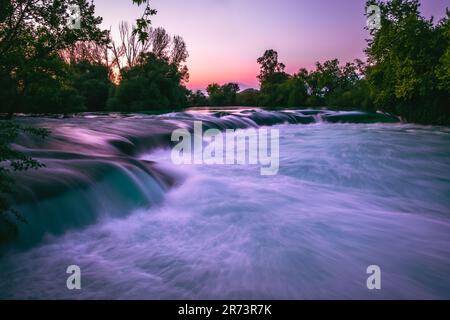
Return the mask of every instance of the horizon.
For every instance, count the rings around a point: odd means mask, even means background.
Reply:
[[[208,84],[214,83],[223,84],[231,82],[237,83],[241,90],[260,87],[256,77],[260,69],[256,61],[268,48],[278,51],[280,61],[285,63],[287,73],[297,72],[300,68],[313,69],[317,61],[321,62],[336,58],[342,63],[350,62],[356,59],[366,60],[364,50],[369,33],[365,28],[366,20],[364,14],[365,0],[340,2],[329,0],[318,0],[313,3],[302,0],[282,0],[270,6],[271,2],[266,0],[259,1],[255,0],[242,1],[230,0],[217,1],[203,0],[193,0],[187,4],[180,0],[167,1],[153,0],[150,5],[158,11],[157,15],[152,17],[152,26],[163,27],[172,35],[180,35],[185,39],[189,53],[187,63],[191,80],[185,85],[192,90],[204,90]],[[114,2],[103,0],[95,0],[96,13],[104,18],[102,27],[112,30],[113,39],[117,39],[119,21],[126,21],[131,24],[142,14],[143,7],[134,6],[130,1]],[[439,0],[421,1],[421,12],[427,18],[434,16],[436,22],[445,16],[446,3]]]

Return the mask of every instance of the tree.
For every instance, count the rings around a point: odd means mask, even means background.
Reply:
[[[172,43],[172,47],[170,57],[170,62],[178,66],[178,67],[182,65],[182,63],[186,62],[186,61],[189,56],[186,44],[184,40],[181,36],[174,36],[173,39]]]
[[[71,85],[76,91],[78,95],[82,97],[83,101],[82,103],[85,107],[85,110],[90,112],[101,111],[105,111],[109,92],[111,85],[112,85],[109,79],[109,71],[106,65],[98,63],[94,63],[84,60],[74,64],[70,65],[70,81]]]
[[[375,4],[380,7],[382,15],[381,24],[381,29],[373,33],[366,50],[370,64],[367,70],[367,79],[371,93],[377,108],[399,115],[409,121],[427,123],[446,124],[450,123],[450,106],[448,102],[450,98],[450,88],[448,84],[448,50],[450,43],[449,33],[448,12],[446,18],[436,25],[432,18],[428,20],[421,16],[419,11],[420,5],[419,0],[392,0],[387,2],[377,1],[368,1],[367,5]]]
[[[262,57],[258,58],[257,61],[260,66],[260,74],[256,77],[259,79],[261,86],[261,104],[264,106],[268,106],[273,107],[286,105],[286,99],[285,92],[282,92],[281,87],[289,78],[288,74],[284,72],[285,64],[278,62],[278,53],[270,48],[270,50],[266,50]]]
[[[450,12],[448,9],[446,13],[447,17],[441,21],[437,28],[437,32],[440,34],[439,38],[444,39],[444,43],[447,43],[447,47],[445,51],[439,61],[436,71],[436,75],[438,79],[438,88],[441,90],[446,90],[448,93],[450,86],[450,45],[448,45],[450,41]]]
[[[94,5],[85,0],[76,1],[70,0],[53,1],[49,0],[36,1],[32,0],[13,0],[6,3],[6,9],[1,17],[0,26],[0,81],[2,85],[0,89],[0,95],[7,97],[6,104],[7,111],[10,115],[18,110],[26,109],[25,102],[28,102],[27,96],[30,91],[34,94],[39,90],[30,80],[41,78],[48,80],[42,82],[42,90],[45,84],[50,85],[51,90],[43,90],[48,93],[57,88],[71,90],[63,85],[58,85],[51,80],[63,73],[62,65],[58,60],[59,51],[67,48],[79,41],[95,41],[99,42],[106,41],[107,32],[97,28],[103,19],[94,15]],[[75,3],[79,6],[82,22],[79,29],[73,28],[68,25],[69,15],[68,9],[70,5]]]
[[[163,59],[158,58],[155,54],[150,52],[141,56],[138,64],[131,68],[127,68],[123,70],[122,80],[108,103],[108,110],[119,110],[132,112],[143,111],[159,111],[171,109],[179,109],[187,105],[186,97],[189,91],[182,85],[182,75],[176,66]]]
[[[325,105],[332,108],[333,107],[343,109],[372,109],[371,103],[367,93],[367,82],[363,79],[365,67],[364,63],[358,59],[351,63],[347,63],[342,66],[337,58],[323,63],[317,62],[315,70],[308,74],[303,72],[305,81],[310,92],[310,96],[306,105],[313,106]]]
[[[111,54],[113,62],[112,68],[118,68],[110,73],[115,74],[119,83],[121,75],[124,68],[133,68],[143,61],[141,58],[146,54],[151,52],[158,58],[176,66],[182,76],[183,82],[189,82],[189,74],[187,66],[184,64],[189,56],[186,44],[184,40],[181,36],[177,36],[171,37],[164,28],[158,28],[154,29],[149,26],[145,31],[148,36],[143,40],[138,39],[136,32],[137,25],[130,26],[125,22],[121,22],[119,26],[120,42],[119,44],[111,40]]]
[[[285,106],[291,108],[298,108],[304,105],[306,101],[307,97],[307,91],[306,87],[305,82],[301,77],[295,74],[285,82],[281,86],[281,92],[284,92],[286,99]]]
[[[194,92],[190,91],[188,95],[188,106],[192,106],[190,107],[197,106],[207,106],[208,104],[208,99],[205,95],[201,90],[198,90]]]
[[[260,92],[257,90],[250,88],[237,93],[237,103],[235,103],[239,106],[259,106],[260,104]]]
[[[276,50],[270,49],[271,50],[266,50],[262,57],[258,58],[257,61],[260,66],[260,74],[257,76],[261,84],[269,78],[272,75],[276,73],[283,73],[285,68],[284,64],[278,62],[278,54]]]
[[[181,36],[175,35],[172,41],[172,46],[170,56],[170,63],[176,65],[182,77],[183,82],[189,82],[189,72],[188,68],[185,64],[189,55],[186,44],[184,40]]]
[[[223,91],[220,85],[216,83],[215,83],[208,85],[206,90],[208,94],[208,99],[211,106],[224,106],[225,104],[225,99]]]
[[[261,89],[258,95],[258,101],[262,106],[275,107],[282,107],[297,108],[306,106],[309,107],[320,107],[324,106],[348,109],[350,108],[372,110],[373,106],[367,92],[368,85],[364,78],[364,73],[367,68],[366,64],[359,60],[341,66],[339,60],[335,59],[322,62],[317,62],[315,70],[309,71],[305,69],[300,69],[298,73],[290,75],[282,71],[285,65],[279,63],[276,52],[272,50],[268,50],[258,61],[261,65],[261,71],[258,78],[262,80],[261,85]]]
[[[171,41],[171,37],[164,28],[159,27],[155,29],[153,33],[153,37],[152,46],[153,46],[152,51],[157,58],[162,59],[169,60],[169,50]]]
[[[228,83],[221,86],[216,83],[208,85],[207,89],[210,105],[215,106],[232,106],[236,105],[237,92],[239,91],[239,86],[235,83]]]
[[[152,29],[150,28],[144,31],[150,35],[144,40],[139,40],[135,31],[137,27],[133,25],[131,31],[128,22],[121,22],[119,25],[119,31],[121,44],[121,48],[118,50],[123,53],[116,57],[116,62],[120,67],[122,55],[125,58],[126,66],[131,68],[137,65],[141,55],[148,52],[152,43],[151,42]]]
[[[234,106],[236,105],[236,101],[237,93],[240,89],[238,84],[234,83],[228,83],[224,85],[223,85],[221,89],[222,89],[225,99],[224,103],[228,106]]]
[[[319,89],[314,93],[324,95],[328,92],[330,92],[336,89],[340,86],[341,75],[341,71],[338,58],[333,60],[329,60],[324,62],[323,64],[319,62],[316,63],[316,69],[311,75],[311,77],[315,77],[316,82],[317,86],[316,89]]]

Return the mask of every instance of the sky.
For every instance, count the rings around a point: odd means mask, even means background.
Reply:
[[[190,72],[190,80],[187,87],[193,90],[203,89],[209,84],[215,82],[221,84],[229,82],[237,82],[241,88],[258,87],[256,76],[260,71],[256,61],[268,48],[278,51],[280,61],[286,65],[286,71],[290,73],[296,72],[303,67],[311,70],[317,62],[337,58],[342,62],[352,61],[357,58],[364,59],[364,50],[369,33],[365,30],[366,20],[364,13],[366,0],[196,0],[151,0],[152,7],[158,10],[158,14],[151,19],[154,27],[164,27],[169,34],[182,36],[186,41],[190,57],[187,62]],[[118,25],[120,21],[127,21],[131,23],[141,16],[144,8],[133,5],[131,0],[93,0],[96,7],[96,13],[104,18],[103,27],[113,31],[113,38],[118,36]],[[439,19],[444,16],[446,7],[450,7],[450,0],[422,0],[422,14],[427,17],[434,16]]]

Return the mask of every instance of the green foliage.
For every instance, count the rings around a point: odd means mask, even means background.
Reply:
[[[290,108],[300,107],[304,104],[307,98],[307,88],[304,81],[301,76],[297,75],[293,75],[295,76],[290,77],[286,82],[281,85],[282,92],[286,92],[286,106]]]
[[[0,18],[0,97],[4,99],[0,112],[6,112],[10,114],[17,112],[65,112],[69,110],[84,110],[82,100],[75,92],[67,78],[68,72],[67,68],[58,55],[60,51],[69,47],[80,41],[88,41],[107,42],[107,31],[101,31],[98,27],[102,19],[94,15],[95,6],[87,0],[62,0],[58,1],[46,0],[39,1],[27,0],[20,1],[13,0],[1,2],[3,14]],[[73,4],[80,6],[81,20],[81,25],[80,29],[74,29],[69,26],[69,14],[68,7]],[[3,12],[3,7],[7,8]]]
[[[18,124],[12,121],[4,120],[0,120],[0,163],[7,161],[8,163],[8,167],[1,167],[0,172],[8,172],[12,169],[14,171],[25,171],[29,169],[36,169],[42,166],[41,164],[21,152],[11,149],[10,145],[17,137],[21,132],[34,135],[39,137],[44,138],[48,135],[48,131],[44,129],[24,126]]]
[[[325,105],[342,110],[355,110],[376,111],[371,98],[369,94],[370,91],[366,80],[363,79],[358,81],[351,87],[345,89],[343,88],[336,89],[335,91],[329,93],[325,99]]]
[[[5,102],[0,108],[0,112],[6,113],[10,112],[11,105],[14,105],[14,112],[31,113],[69,113],[87,111],[102,111],[106,109],[106,101],[111,83],[108,77],[109,70],[106,66],[83,61],[69,65],[64,62],[59,56],[52,56],[40,60],[38,69],[23,69],[20,75],[20,82],[21,86],[18,88],[10,88],[18,84],[13,82],[7,77],[0,77],[0,84],[4,83],[4,89],[9,85],[10,90],[0,90],[0,96]]]
[[[115,89],[111,100],[108,104],[109,109],[115,110],[117,107],[121,111],[127,111],[131,112],[142,111],[158,111],[183,108],[187,105],[187,98],[188,91],[181,83],[184,75],[179,71],[178,66],[158,57],[154,53],[149,53],[141,57],[140,63],[133,67],[124,70],[122,76],[122,80],[119,86]]]
[[[237,94],[239,90],[238,84],[234,83],[228,83],[221,86],[216,83],[210,84],[207,88],[209,99],[210,105],[215,106],[235,106],[237,102]]]
[[[260,99],[263,106],[274,107],[278,107],[287,106],[287,102],[289,94],[286,90],[286,83],[290,78],[289,74],[282,72],[273,72],[275,73],[268,74],[264,76],[264,80],[262,82],[260,91],[261,95]]]
[[[112,84],[108,78],[109,72],[108,68],[104,65],[98,64],[93,64],[87,61],[82,61],[70,66],[71,72],[71,83],[77,94],[81,96],[83,100],[83,104],[88,111],[105,111],[110,88]]]
[[[72,86],[72,70],[57,55],[40,60],[38,69],[23,69],[21,75],[21,86],[14,102],[15,107],[14,112],[35,113],[64,113],[81,111],[85,111],[84,101],[82,95]],[[7,112],[12,110],[3,110]]]
[[[145,4],[146,6],[143,14],[142,17],[136,20],[136,27],[133,31],[133,33],[138,35],[139,40],[143,43],[148,39],[150,35],[149,35],[148,31],[151,24],[151,19],[150,21],[151,16],[155,15],[157,14],[157,10],[151,8],[150,5],[150,1],[148,0],[132,0],[134,4],[140,5]]]
[[[409,121],[425,123],[444,124],[450,123],[450,93],[449,76],[450,72],[449,57],[450,36],[449,32],[449,12],[445,19],[436,25],[432,19],[428,20],[421,16],[419,10],[420,4],[418,0],[393,0],[386,3],[379,1],[368,1],[367,5],[376,4],[381,8],[382,18],[382,26],[369,41],[367,50],[370,66],[367,71],[367,79],[374,102],[377,108],[400,115]]]
[[[257,77],[259,80],[261,85],[260,96],[260,101],[263,106],[268,106],[272,107],[281,106],[286,106],[289,94],[286,90],[284,84],[289,80],[290,76],[284,72],[285,66],[284,64],[278,61],[278,55],[277,51],[271,49],[265,51],[263,55],[257,59],[258,64],[260,64],[260,73]]]
[[[208,85],[207,89],[206,89],[208,94],[208,98],[211,105],[214,106],[224,105],[223,102],[225,98],[224,97],[223,92],[220,85],[216,83],[215,83]]]
[[[260,98],[259,91],[251,88],[238,92],[237,97],[237,105],[242,106],[259,106],[260,104]]]
[[[10,240],[15,237],[18,231],[16,223],[26,223],[26,221],[17,211],[12,208],[8,199],[8,195],[12,192],[14,182],[11,176],[11,172],[17,172],[40,168],[45,165],[33,159],[29,156],[12,148],[11,145],[20,134],[34,135],[39,137],[44,138],[50,133],[46,130],[20,125],[12,121],[0,120],[0,244]]]
[[[313,107],[320,107],[324,106],[348,109],[353,108],[371,110],[372,106],[367,88],[367,84],[363,78],[363,74],[365,67],[364,63],[358,60],[353,63],[348,63],[342,67],[337,59],[326,61],[323,63],[316,62],[316,69],[310,72],[305,69],[300,69],[298,73],[291,75],[284,72],[284,64],[278,62],[278,55],[276,51],[272,50],[267,50],[264,55],[257,60],[261,67],[261,71],[258,77],[261,82],[261,89],[257,97],[252,100],[257,101],[263,106],[272,107],[286,107],[290,108]]]
[[[209,102],[208,103],[208,99],[205,95],[201,90],[198,90],[194,92],[189,92],[188,97],[188,106],[208,106]]]

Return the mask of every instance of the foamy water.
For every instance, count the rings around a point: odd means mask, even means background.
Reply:
[[[280,125],[280,170],[278,175],[266,177],[260,175],[258,166],[175,166],[170,162],[170,150],[161,150],[145,155],[145,159],[155,161],[160,169],[180,178],[183,183],[170,191],[158,205],[138,210],[123,218],[104,218],[94,225],[58,236],[48,236],[41,245],[25,251],[9,254],[0,260],[0,298],[177,299],[219,299],[402,298],[450,298],[450,129],[399,124],[324,124],[306,125]],[[82,291],[69,291],[66,287],[66,267],[74,264],[80,266],[82,274]],[[377,264],[382,270],[382,290],[369,291],[366,286],[366,267]]]

